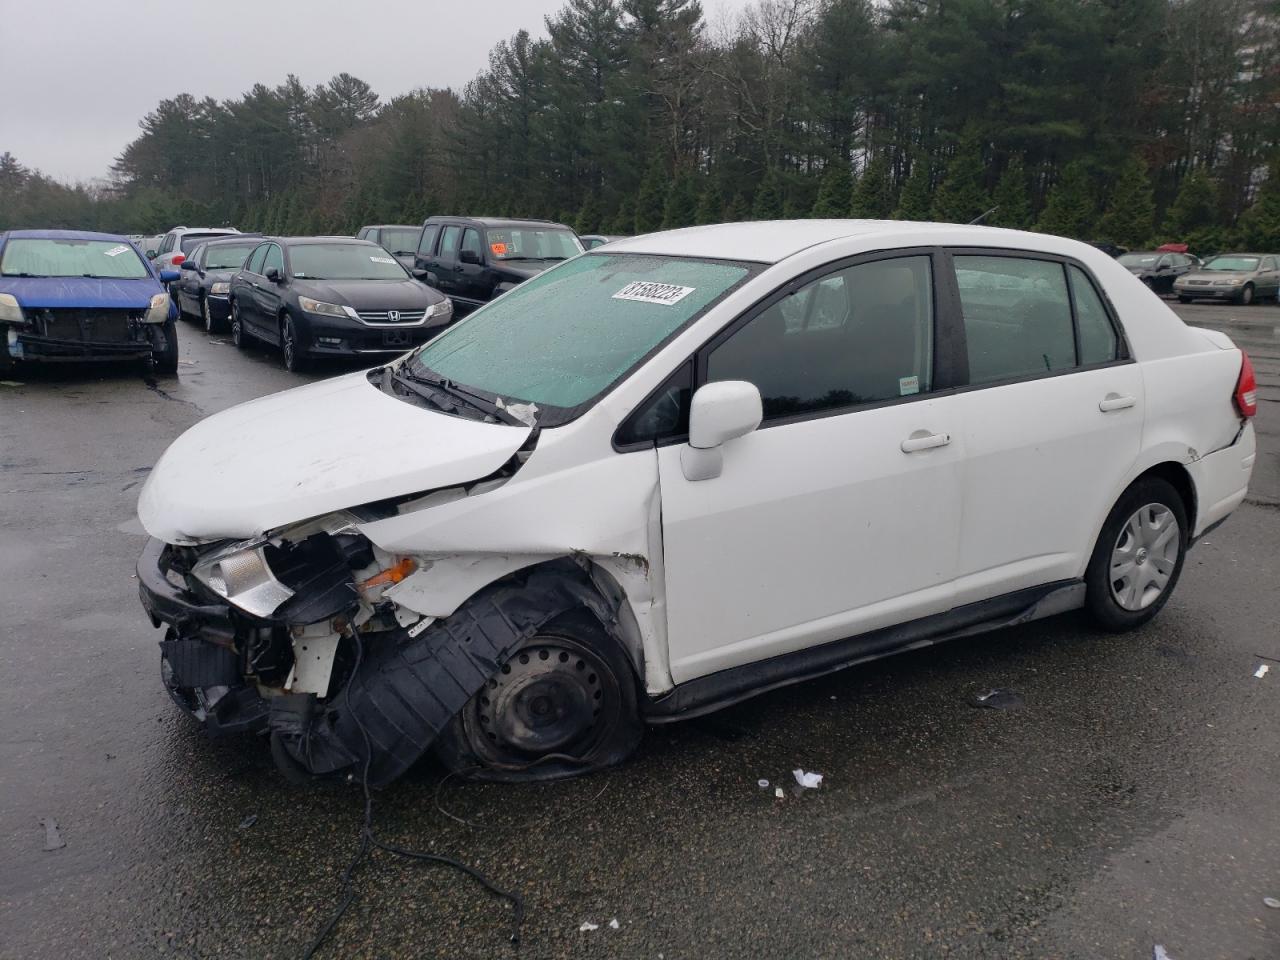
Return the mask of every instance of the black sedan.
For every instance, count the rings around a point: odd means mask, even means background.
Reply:
[[[1158,294],[1168,294],[1172,292],[1175,280],[1199,266],[1199,260],[1192,255],[1163,250],[1131,252],[1125,253],[1118,258],[1118,262]]]
[[[382,246],[358,239],[334,237],[270,238],[259,243],[230,284],[231,334],[236,345],[243,348],[250,338],[280,345],[284,366],[291,371],[302,370],[311,359],[326,356],[371,356],[402,353],[434,336],[453,319],[450,299],[412,278]]]
[[[231,277],[240,270],[249,255],[261,240],[261,235],[236,235],[229,239],[209,241],[199,246],[180,266],[181,278],[171,287],[181,315],[201,317],[206,330],[211,333],[219,332],[230,317],[229,294]]]

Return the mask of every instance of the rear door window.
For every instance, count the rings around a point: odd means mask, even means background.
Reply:
[[[970,383],[980,384],[1033,377],[1074,368],[1077,363],[1071,305],[1063,264],[1057,262],[1006,256],[977,256],[961,255],[954,258],[955,273],[960,296],[968,354]]]
[[[1073,265],[1069,268],[1071,288],[1075,305],[1080,341],[1080,364],[1085,365],[1115,361],[1119,355],[1119,340],[1108,313],[1094,285],[1080,268]]]

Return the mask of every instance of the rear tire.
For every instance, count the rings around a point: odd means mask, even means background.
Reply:
[[[1086,609],[1098,625],[1113,632],[1123,632],[1135,629],[1150,621],[1162,608],[1175,588],[1181,573],[1191,532],[1183,499],[1171,483],[1158,477],[1144,477],[1132,484],[1116,503],[1103,526],[1086,572]]]
[[[553,619],[511,655],[504,665],[442,730],[435,744],[436,753],[452,773],[467,779],[510,782],[562,779],[619,764],[632,753],[643,737],[635,674],[626,655],[590,612],[574,611]]]

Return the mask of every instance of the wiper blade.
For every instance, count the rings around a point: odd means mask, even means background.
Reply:
[[[461,387],[444,377],[434,377],[416,373],[408,369],[407,365],[402,365],[395,371],[396,379],[426,386],[444,394],[448,397],[460,400],[468,406],[494,419],[513,425],[524,426],[523,422],[519,420],[507,411],[480,395]]]
[[[26,272],[18,272],[14,273],[5,273],[4,276],[23,278],[50,278],[50,275],[45,275]]]

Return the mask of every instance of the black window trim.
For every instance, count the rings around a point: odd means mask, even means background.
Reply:
[[[947,267],[945,278],[953,288],[954,315],[949,320],[955,324],[957,337],[962,346],[965,365],[964,383],[956,387],[954,392],[959,393],[1045,379],[1135,363],[1128,339],[1113,303],[1088,266],[1075,258],[1041,251],[994,247],[967,247],[946,247],[943,252]],[[1060,263],[1067,288],[1076,350],[1076,365],[1065,369],[980,383],[969,383],[967,341],[965,336],[963,314],[954,262],[956,256],[1001,257],[1011,259],[1028,259]],[[1070,280],[1069,265],[1080,269],[1098,296],[1116,339],[1117,359],[1089,364],[1080,364],[1079,321]]]
[[[254,247],[246,258],[245,262],[242,268],[243,272],[249,273],[255,276],[262,276],[262,274],[255,272],[250,266],[258,250],[266,247],[272,242],[268,240],[264,240]],[[264,263],[266,254],[264,249]]]

